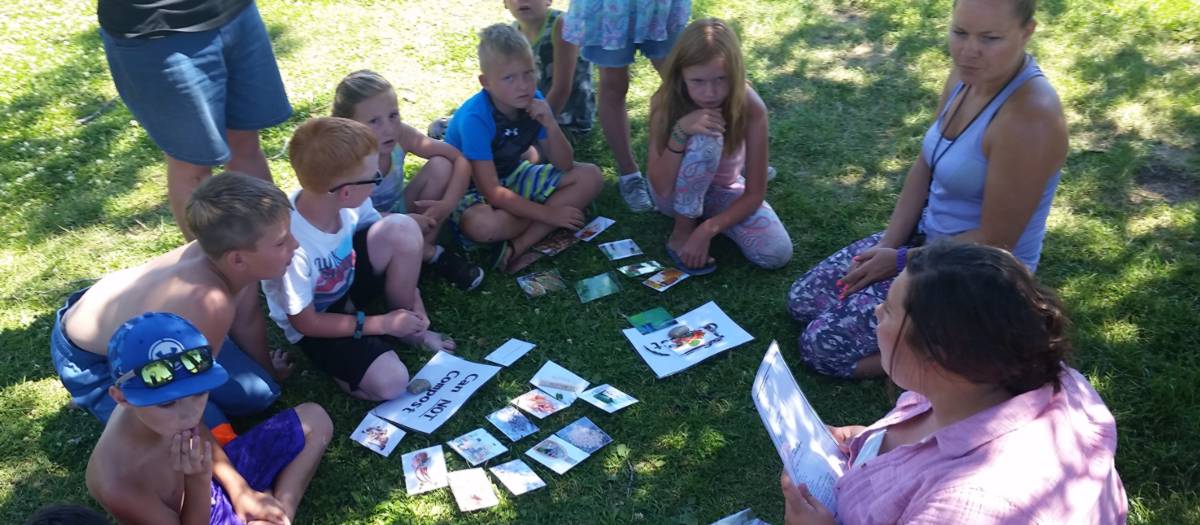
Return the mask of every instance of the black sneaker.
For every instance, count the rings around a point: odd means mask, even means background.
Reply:
[[[483,282],[484,272],[482,268],[469,262],[456,253],[446,250],[441,255],[431,266],[436,273],[452,283],[457,287],[465,291],[471,291],[475,289]]]

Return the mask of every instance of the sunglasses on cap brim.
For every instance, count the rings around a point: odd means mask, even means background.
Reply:
[[[119,377],[115,383],[118,387],[136,376],[140,378],[145,386],[149,388],[158,388],[171,383],[180,378],[176,374],[177,369],[185,371],[190,375],[196,375],[204,372],[212,368],[214,362],[210,346],[202,346],[186,350],[180,353],[149,362]]]

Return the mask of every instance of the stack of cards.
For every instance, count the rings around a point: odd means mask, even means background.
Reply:
[[[564,229],[560,229],[553,232],[531,248],[535,252],[541,253],[547,256],[555,256],[581,240],[572,232]]]
[[[537,389],[535,389],[520,396],[512,401],[513,404],[530,414],[541,419],[568,407],[568,404],[553,397]]]
[[[616,280],[614,280],[609,272],[601,274],[578,281],[575,285],[576,291],[582,303],[587,303],[596,299],[617,293],[621,290]]]
[[[519,286],[526,295],[531,298],[539,297],[549,293],[566,289],[567,285],[556,268],[548,271],[537,272],[518,277],[517,282]]]
[[[480,428],[451,440],[448,445],[462,456],[471,466],[475,466],[501,454],[508,450],[484,429]]]
[[[613,413],[621,409],[638,402],[638,400],[627,394],[609,385],[605,384],[590,389],[581,393],[580,398],[609,413]]]
[[[369,449],[385,457],[389,456],[406,433],[401,429],[382,419],[369,413],[352,434],[351,438]]]
[[[442,445],[437,445],[409,453],[402,456],[407,494],[410,496],[445,487],[448,485],[447,470]]]
[[[536,345],[532,343],[516,339],[510,339],[483,359],[507,367],[534,348]]]
[[[610,260],[617,260],[642,254],[643,253],[639,246],[631,239],[625,239],[597,245]]]
[[[556,399],[571,405],[581,392],[587,388],[589,382],[563,367],[552,361],[547,361],[529,382]]]
[[[449,484],[461,512],[468,512],[497,505],[499,501],[493,486],[482,468],[475,468],[461,471],[456,471],[449,474]]]
[[[487,419],[510,440],[515,442],[523,438],[536,432],[538,429],[531,421],[515,408],[511,406],[507,406],[499,410],[488,415]]]
[[[546,486],[545,482],[535,473],[530,468],[525,462],[520,459],[516,459],[489,469],[515,497],[525,493]]]
[[[670,288],[689,277],[688,274],[676,268],[668,268],[658,273],[646,280],[643,284],[661,292]]]
[[[606,217],[598,216],[589,223],[583,228],[575,233],[575,237],[585,241],[590,241],[610,226],[616,222]]]
[[[623,266],[618,268],[618,271],[629,277],[637,277],[657,271],[663,268],[661,264],[656,261],[650,260]]]

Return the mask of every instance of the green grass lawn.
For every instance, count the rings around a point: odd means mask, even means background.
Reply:
[[[785,290],[795,278],[835,249],[882,228],[932,112],[949,64],[944,43],[950,0],[848,0],[774,1],[696,0],[693,15],[731,19],[740,31],[751,79],[771,109],[771,162],[781,173],[767,194],[795,240],[796,254],[789,266],[773,273],[750,268],[727,240],[714,243],[721,270],[660,294],[622,276],[625,292],[581,306],[570,291],[528,301],[509,277],[491,274],[480,291],[464,295],[437,281],[422,285],[434,324],[460,341],[460,355],[476,361],[511,336],[538,343],[538,348],[480,390],[466,408],[432,437],[410,434],[386,460],[346,438],[372,404],[349,399],[322,374],[306,369],[287,382],[279,408],[314,399],[327,407],[337,434],[300,510],[300,522],[706,523],[748,506],[772,523],[781,523],[780,464],[748,395],[753,374],[770,339],[778,339],[814,406],[832,424],[869,424],[890,409],[891,397],[883,381],[845,382],[818,377],[801,368],[794,348],[799,329],[785,312]],[[1063,100],[1070,121],[1071,149],[1050,221],[1039,277],[1061,291],[1074,320],[1075,365],[1089,377],[1117,417],[1120,441],[1117,459],[1134,523],[1200,523],[1200,335],[1200,156],[1200,7],[1195,0],[1043,0],[1032,50]],[[44,503],[66,500],[95,506],[84,488],[83,471],[101,426],[85,412],[72,410],[49,361],[47,340],[54,313],[67,293],[110,271],[138,263],[182,242],[166,205],[162,158],[116,96],[100,44],[91,0],[54,0],[0,4],[0,431],[0,523],[15,523]],[[292,121],[264,132],[264,141],[278,185],[296,188],[284,153],[287,136],[303,118],[327,114],[334,85],[346,72],[365,67],[380,71],[398,87],[403,118],[420,129],[477,91],[474,31],[490,23],[509,19],[499,0],[398,1],[260,0],[295,111]],[[549,487],[514,499],[500,486],[501,506],[460,515],[448,490],[406,498],[399,455],[488,425],[483,417],[528,388],[527,380],[549,358],[596,383],[611,383],[643,401],[612,416],[581,403],[540,423],[541,432],[510,446],[509,460],[568,422],[586,414],[617,440],[563,477],[535,465]],[[618,333],[627,315],[659,305],[679,314],[712,299],[758,339],[678,376],[658,381]],[[613,163],[597,129],[577,150],[577,158],[601,165],[611,183],[593,209],[618,221],[600,240],[630,237],[661,262],[669,218],[626,213],[613,186]],[[557,268],[572,281],[615,268],[592,245],[582,244],[531,269]],[[635,148],[644,151],[646,103],[658,79],[642,60],[629,96]],[[428,356],[405,350],[401,356],[415,370]],[[447,451],[452,471],[467,464]]]

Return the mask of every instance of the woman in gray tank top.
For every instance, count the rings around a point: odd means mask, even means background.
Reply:
[[[892,281],[904,266],[907,248],[937,238],[949,237],[999,247],[1010,251],[1032,270],[1036,269],[1049,208],[1067,152],[1066,122],[1058,96],[1025,48],[1034,31],[1035,0],[955,0],[947,39],[953,65],[939,101],[938,117],[924,136],[921,153],[908,173],[886,230],[855,242],[830,256],[795,282],[789,292],[789,311],[805,327],[798,343],[803,360],[820,373],[843,377],[872,377],[884,374],[877,347],[875,308],[883,302]]]

